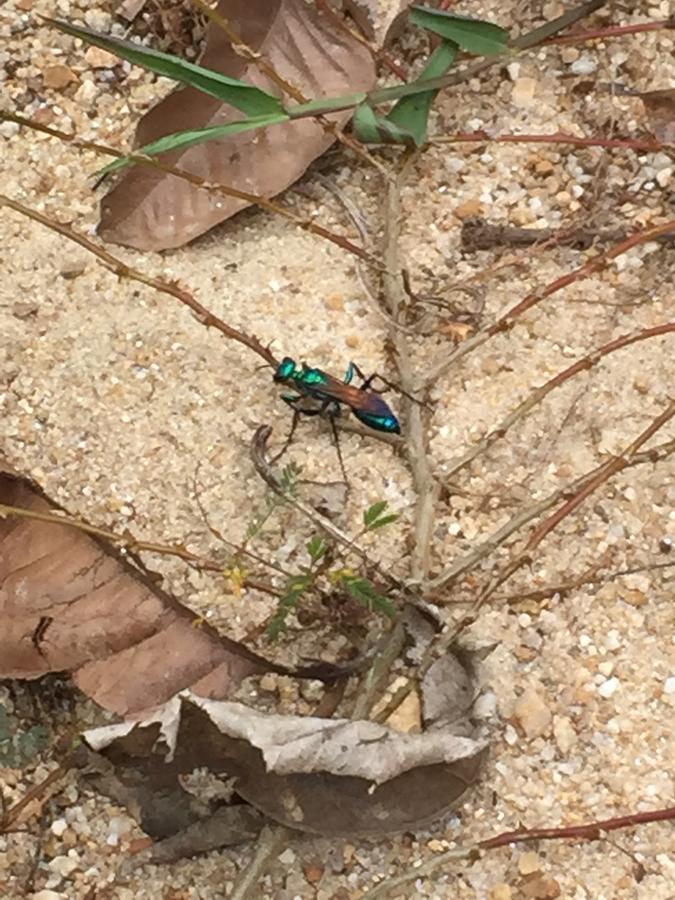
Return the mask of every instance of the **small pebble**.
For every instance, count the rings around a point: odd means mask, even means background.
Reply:
[[[619,678],[613,677],[608,679],[598,687],[598,693],[604,698],[610,698],[620,686]]]
[[[528,875],[541,870],[541,861],[537,853],[533,851],[522,853],[518,861],[518,868],[521,875]]]
[[[531,739],[542,735],[548,730],[552,718],[552,714],[543,697],[534,690],[528,690],[517,702],[514,708],[514,715],[526,736]]]
[[[78,869],[80,864],[78,859],[68,856],[57,856],[49,861],[48,865],[50,870],[64,878],[68,877],[70,875],[77,869]]]
[[[495,885],[491,888],[489,895],[489,900],[512,900],[512,896],[513,896],[511,888],[508,884],[503,882]]]
[[[50,830],[57,837],[61,838],[68,827],[68,824],[65,819],[57,819],[52,822]]]
[[[675,694],[675,676],[670,676],[665,680],[663,689],[665,694],[670,695]]]

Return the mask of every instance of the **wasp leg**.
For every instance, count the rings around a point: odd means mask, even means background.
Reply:
[[[340,415],[340,408],[338,403],[334,402],[328,415],[335,444],[338,458],[344,482],[349,490],[349,480],[348,480],[341,450],[338,431],[335,420]]]
[[[418,399],[406,391],[399,385],[389,380],[377,372],[372,373],[368,378],[364,374],[355,363],[350,362],[350,367],[363,381],[359,389],[362,390],[370,390],[376,393],[384,393],[384,391],[379,391],[371,386],[374,379],[378,379],[386,385],[387,389],[391,389],[404,396],[412,402],[422,406],[428,406],[425,402]]]
[[[302,395],[282,395],[283,401],[293,409],[293,417],[291,427],[288,435],[280,451],[274,457],[270,459],[270,463],[275,463],[283,456],[288,449],[292,441],[296,429],[301,416],[315,416],[323,414],[332,401],[324,401],[319,408],[311,409],[302,408],[298,406],[299,401],[304,399]]]
[[[293,409],[293,417],[291,427],[286,439],[281,449],[270,461],[272,464],[277,462],[286,452],[292,441],[301,413],[296,404],[301,399],[301,395],[282,395],[282,399]]]

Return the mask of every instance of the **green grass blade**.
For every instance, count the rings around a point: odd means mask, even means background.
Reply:
[[[247,131],[282,123],[288,121],[288,117],[284,112],[275,114],[267,115],[216,126],[212,126],[202,129],[179,132],[165,136],[136,150],[133,155],[153,156],[173,150],[184,150],[192,146]],[[106,166],[97,173],[97,177],[101,177],[130,165],[134,160],[130,157],[125,157],[116,160]]]
[[[364,143],[392,143],[408,145],[413,145],[415,141],[413,136],[410,132],[394,123],[388,122],[386,118],[378,114],[368,104],[362,103],[354,110],[353,131],[357,138]]]
[[[481,56],[492,56],[506,52],[508,48],[509,35],[507,31],[494,23],[478,20],[424,7],[413,6],[409,15],[412,23],[455,43],[463,50]]]
[[[302,118],[308,116],[329,113],[334,110],[342,110],[354,107],[365,100],[367,95],[363,90],[361,92],[333,97],[322,98],[291,106],[286,110],[291,118]]]
[[[85,42],[99,47],[133,64],[213,96],[234,107],[250,117],[279,113],[284,110],[280,99],[254,86],[171,55],[145,47],[139,44],[104,35],[63,21],[47,18],[46,22],[62,32]]]
[[[386,117],[386,121],[397,126],[411,134],[416,145],[420,146],[425,143],[427,136],[428,119],[432,104],[438,91],[427,91],[400,100]],[[454,41],[444,40],[433,53],[419,77],[419,81],[439,77],[445,74],[455,60],[458,50],[458,46]]]

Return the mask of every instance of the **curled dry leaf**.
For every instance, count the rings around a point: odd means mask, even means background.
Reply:
[[[371,89],[375,81],[375,65],[369,50],[314,5],[303,0],[221,0],[217,8],[245,43],[264,58],[282,78],[311,100]],[[127,171],[103,200],[98,232],[104,239],[146,251],[180,247],[249,205],[247,201],[202,189],[178,177],[148,167],[136,166]],[[292,184],[335,139],[317,120],[305,118],[162,155],[164,160],[212,183],[221,183],[258,196],[274,196]],[[134,145],[142,146],[174,132],[198,129],[241,119],[242,114],[215,98],[189,87],[171,93],[139,121]],[[272,94],[281,95],[279,86],[231,46],[226,35],[212,22],[207,31],[206,50],[201,64],[231,77],[245,80]],[[327,117],[340,126],[346,122],[351,113],[342,111]]]
[[[125,717],[164,703],[187,686],[203,697],[228,698],[245,677],[275,668],[238,643],[221,636],[205,624],[195,628],[195,615],[167,594],[107,544],[71,527],[6,515],[0,521],[0,678],[33,679],[51,671],[69,671],[78,687],[104,708]],[[35,484],[17,474],[0,459],[0,503],[48,514],[56,509]]]
[[[204,700],[186,691],[142,722],[129,723],[92,730],[85,735],[89,745],[104,752],[119,767],[142,768],[145,781],[173,779],[200,766],[234,777],[236,792],[258,810],[278,822],[298,830],[330,836],[383,834],[416,828],[444,814],[477,778],[488,743],[468,718],[475,685],[471,670],[460,657],[452,657],[443,669],[444,680],[430,679],[423,687],[423,699],[436,718],[423,734],[404,734],[370,721],[274,715],[253,710],[239,703]]]

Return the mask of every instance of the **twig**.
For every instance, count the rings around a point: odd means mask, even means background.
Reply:
[[[415,675],[399,688],[378,715],[375,721],[382,722],[396,710],[437,659],[452,645],[466,628],[475,622],[479,610],[492,595],[514,572],[531,559],[532,552],[551,531],[593,492],[611,477],[624,469],[649,462],[656,463],[675,453],[675,438],[640,453],[639,448],[675,414],[675,401],[671,401],[668,406],[622,453],[536,504],[522,511],[501,529],[431,582],[428,587],[437,588],[456,580],[461,574],[472,569],[512,533],[572,492],[566,503],[534,530],[523,549],[506,563],[479,594],[468,613],[452,627],[448,626],[427,647]]]
[[[121,548],[124,553],[136,554],[145,552],[179,558],[199,570],[215,572],[225,576],[228,570],[221,562],[193,553],[181,545],[167,545],[155,542],[136,539],[129,533],[119,534],[64,514],[47,513],[0,503],[0,519],[6,516],[28,519],[54,525],[66,526],[101,539]],[[279,597],[284,593],[268,582],[247,576],[242,579],[243,585]],[[279,567],[245,548],[231,544],[237,553],[243,553],[259,563],[277,571]]]
[[[277,854],[281,847],[292,838],[293,833],[284,826],[275,825],[273,826],[265,826],[260,833],[256,846],[255,852],[248,866],[242,870],[229,896],[229,900],[243,900],[255,896],[261,896],[257,889],[257,883],[264,873],[272,857]]]
[[[308,99],[298,87],[289,82],[278,73],[271,64],[266,61],[262,55],[254,50],[244,42],[238,32],[232,27],[231,23],[217,11],[212,9],[202,0],[190,0],[193,4],[226,34],[235,52],[252,62],[257,68],[273,81],[282,92],[300,104],[308,103]],[[349,148],[370,165],[382,172],[384,171],[382,164],[376,159],[362,143],[352,136],[345,134],[335,122],[325,117],[322,110],[318,110],[311,115],[321,124],[325,131],[331,132],[338,141]]]
[[[475,568],[477,564],[504,543],[510,536],[554,506],[557,502],[580,491],[594,478],[603,471],[607,463],[603,463],[571,482],[559,488],[546,497],[519,512],[484,541],[462,557],[457,560],[445,571],[430,581],[428,587],[434,590],[438,590],[455,582],[461,576]],[[629,463],[630,467],[650,462],[658,462],[675,452],[675,439],[671,439],[650,449],[634,455]]]
[[[375,260],[363,249],[354,244],[346,237],[331,231],[310,219],[298,215],[286,207],[270,199],[219,183],[210,182],[198,175],[164,162],[161,158],[138,154],[129,155],[109,146],[94,142],[79,139],[76,135],[53,128],[11,112],[0,111],[0,120],[10,121],[38,132],[46,134],[68,143],[77,148],[121,159],[126,157],[136,164],[156,169],[181,179],[205,191],[222,196],[228,196],[242,200],[286,219],[301,229],[327,240],[354,255],[375,265]]]
[[[376,655],[372,665],[363,678],[358,691],[358,697],[352,715],[353,720],[367,718],[374,703],[377,695],[393,664],[396,660],[404,646],[406,633],[405,628],[401,622],[396,622],[388,634],[384,645]]]
[[[467,627],[474,622],[480,609],[501,585],[525,564],[531,562],[533,552],[545,538],[566,518],[570,515],[593,493],[611,478],[633,464],[640,448],[658,432],[675,414],[675,400],[671,400],[665,410],[655,418],[626,448],[622,453],[607,462],[561,506],[532,532],[522,549],[517,553],[491,578],[486,586],[480,591],[467,616],[454,628],[443,634],[430,645],[425,652],[420,668],[422,674],[426,673],[433,660],[457,639],[458,635]],[[650,460],[663,459],[664,455],[654,456],[661,448],[655,448],[646,452]],[[667,455],[675,449],[673,446]],[[667,443],[675,444],[675,440]]]
[[[581,137],[560,132],[550,134],[512,134],[490,135],[487,131],[480,130],[472,132],[462,132],[450,135],[434,135],[429,138],[429,144],[482,143],[514,143],[537,144],[565,144],[577,147],[599,147],[607,149],[630,149],[647,152],[653,152],[673,146],[672,142],[662,142],[655,138],[643,139],[607,138],[601,136]]]
[[[34,801],[41,797],[55,784],[65,777],[73,766],[76,765],[76,750],[66,756],[64,760],[40,782],[28,789],[22,798],[0,816],[0,834],[7,832],[25,809]]]
[[[278,362],[269,349],[261,344],[258,339],[228,325],[205,307],[190,293],[179,286],[177,282],[170,282],[150,276],[128,265],[89,239],[70,228],[23,204],[0,193],[0,206],[4,205],[41,224],[83,247],[94,255],[109,269],[119,277],[127,277],[174,297],[194,312],[199,322],[206,327],[214,327],[226,337],[244,345],[261,357],[266,363],[275,368]]]
[[[606,563],[602,559],[576,578],[557,584],[548,585],[542,588],[519,592],[507,595],[499,595],[493,599],[493,603],[501,603],[516,604],[523,600],[531,600],[536,601],[545,599],[556,594],[564,595],[585,585],[597,583],[606,583],[628,575],[644,572],[658,571],[675,567],[675,560],[663,563],[655,563],[631,567],[607,573],[599,574]]]
[[[670,220],[665,223],[636,233],[569,273],[556,279],[540,289],[536,289],[502,315],[495,323],[482,329],[458,346],[454,351],[433,363],[418,386],[418,390],[429,387],[460,359],[469,354],[496,335],[509,331],[521,315],[557,292],[604,269],[616,258],[631,249],[655,239],[675,229],[675,220]]]
[[[468,846],[454,848],[434,856],[424,864],[416,868],[411,868],[403,874],[382,882],[362,896],[362,900],[374,900],[393,896],[395,889],[430,874],[437,869],[457,860],[476,860],[481,858],[484,852],[518,843],[531,843],[544,840],[579,840],[596,841],[603,840],[607,833],[644,824],[675,820],[675,806],[646,812],[641,812],[572,826],[520,829],[501,833]]]
[[[420,583],[427,577],[435,508],[440,491],[440,484],[434,479],[429,460],[421,403],[408,400],[407,405],[407,415],[405,438],[407,456],[417,497],[414,516],[414,545],[411,561],[411,577],[413,582]],[[402,183],[416,155],[407,153],[396,173],[387,179],[383,220],[383,253],[384,269],[382,280],[384,300],[390,317],[398,323],[401,317],[406,298],[402,278],[398,249],[401,216],[400,193]],[[390,337],[395,349],[396,361],[400,384],[407,394],[415,394],[415,376],[406,337],[397,329],[391,329]]]
[[[479,442],[463,455],[450,462],[443,470],[444,478],[450,479],[464,468],[478,456],[483,453],[504,437],[514,424],[526,416],[552,391],[562,385],[580,372],[589,370],[595,366],[605,357],[616,351],[636,343],[669,333],[675,332],[675,321],[621,336],[594,350],[551,378],[542,386],[534,390],[491,431]]]
[[[672,18],[628,25],[615,25],[588,31],[552,37],[542,43],[547,44],[574,44],[591,40],[603,40],[607,38],[617,37],[646,32],[671,29],[675,28],[675,19]]]
[[[561,245],[577,247],[584,250],[590,248],[594,242],[607,243],[624,240],[629,234],[625,228],[600,229],[571,227],[560,229],[540,228],[534,227],[522,228],[513,226],[492,224],[481,217],[474,217],[463,222],[461,233],[461,244],[463,249],[470,251],[491,249],[497,246],[529,247],[535,245],[557,246]],[[663,243],[671,243],[675,241],[675,231],[660,236],[659,241]]]

